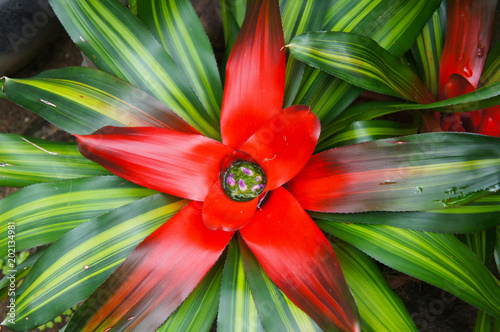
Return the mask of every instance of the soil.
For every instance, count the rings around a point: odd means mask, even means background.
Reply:
[[[385,267],[381,266],[391,286],[404,302],[420,331],[449,332],[472,331],[477,312],[475,308],[452,295],[442,290]],[[33,113],[22,108],[6,100],[0,99],[0,133],[12,133],[53,140],[64,141],[73,140],[71,136]],[[11,76],[20,78],[33,76],[42,71],[70,66],[79,66],[82,62],[82,57],[78,49],[67,35],[61,28],[55,39],[47,45],[40,55],[25,68]],[[193,0],[194,5],[208,32],[216,53],[222,57],[224,45],[224,41],[217,2],[212,0]],[[0,199],[14,192],[15,188],[0,187]],[[66,322],[64,321],[51,329],[45,329],[45,331],[58,331]],[[1,303],[0,308],[0,318],[5,317],[5,303]],[[11,331],[5,327],[1,327],[1,331]]]

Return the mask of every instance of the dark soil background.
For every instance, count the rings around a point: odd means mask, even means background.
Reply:
[[[392,270],[386,267],[381,266],[391,286],[402,299],[420,331],[449,332],[472,331],[477,313],[477,309],[448,293],[442,290]],[[46,121],[35,114],[20,107],[6,100],[0,99],[0,133],[12,133],[53,140],[66,141],[74,140],[71,136]],[[38,56],[28,65],[23,69],[10,76],[19,78],[33,76],[45,70],[74,66],[79,66],[82,62],[82,57],[78,49],[67,35],[62,27],[54,38]],[[216,53],[221,58],[224,46],[224,41],[218,5],[218,1],[208,0],[192,0],[199,15],[210,37]],[[0,199],[14,192],[17,189],[0,187]],[[0,318],[2,321],[6,314],[4,301],[0,306]],[[45,331],[57,331],[65,325],[64,321],[51,329],[45,329]],[[1,331],[11,331],[5,327],[1,327]]]

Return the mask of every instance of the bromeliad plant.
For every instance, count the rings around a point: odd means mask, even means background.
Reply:
[[[413,331],[417,329],[401,301],[390,289],[371,258],[444,289],[481,309],[481,323],[492,317],[500,319],[500,286],[486,266],[499,221],[500,157],[499,138],[463,133],[437,133],[403,136],[418,132],[418,122],[407,124],[373,118],[404,109],[422,109],[415,101],[427,104],[426,109],[445,112],[471,111],[500,103],[497,83],[466,95],[433,104],[425,88],[406,67],[387,62],[410,48],[441,1],[295,1],[249,0],[245,11],[240,1],[220,1],[229,58],[223,66],[224,94],[211,46],[188,0],[130,1],[130,10],[113,0],[51,0],[51,5],[75,42],[102,71],[79,67],[48,71],[30,79],[2,78],[2,96],[30,109],[77,137],[77,144],[51,142],[14,135],[0,135],[1,184],[24,188],[0,201],[2,229],[15,225],[17,251],[54,242],[18,267],[17,279],[23,281],[15,293],[15,317],[7,316],[3,324],[18,331],[41,325],[82,300],[65,331],[160,331],[209,330],[216,317],[218,330],[270,330]],[[324,53],[341,54],[334,48],[324,49],[300,41],[317,36],[301,32],[332,29],[343,33],[318,35],[346,38],[335,42],[359,52],[345,55],[345,81],[305,65],[286,53],[285,43],[295,57],[312,63]],[[383,73],[384,91],[412,102],[390,101],[349,105],[363,90],[347,82],[381,86],[379,74]],[[485,232],[486,242],[466,238],[489,255],[478,256],[451,233]],[[369,54],[371,72],[354,60]],[[1,243],[5,255],[10,245],[6,236]],[[429,124],[433,119],[421,113]]]

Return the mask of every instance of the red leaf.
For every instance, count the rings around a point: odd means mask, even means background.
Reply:
[[[246,16],[242,27],[229,57],[226,69],[226,80],[221,115],[221,131],[224,144],[236,148],[254,134],[257,129],[281,109],[283,101],[285,76],[285,61],[284,40],[280,16],[278,1],[274,0],[248,0]]]
[[[271,190],[276,188],[287,182],[301,170],[310,158],[313,152],[319,137],[320,131],[320,123],[317,117],[310,110],[308,106],[297,105],[290,107],[275,115],[268,121],[251,137],[241,146],[241,150],[251,155],[264,171],[267,177],[267,181],[266,190]]]
[[[256,213],[251,222],[239,232],[248,246],[255,255],[268,275],[276,284],[294,303],[315,320],[320,327],[326,330],[330,330],[335,327],[345,331],[361,331],[360,322],[355,303],[346,283],[335,254],[327,239],[316,225],[290,193],[285,188],[278,188],[270,193],[269,199]]]
[[[108,280],[93,293],[76,313],[68,327],[69,331],[106,331],[111,328],[118,330],[155,331],[184,300],[197,285],[217,260],[234,233],[208,230],[202,222],[200,202],[192,202],[143,241],[111,276]]]
[[[136,128],[106,127],[90,135],[82,136],[76,135],[80,151],[85,157],[98,163],[113,173],[142,186],[177,196],[194,200],[204,200],[209,190],[218,177],[220,170],[220,164],[225,155],[232,152],[231,149],[218,142],[200,135],[182,133],[160,128]]]
[[[231,199],[225,194],[222,188],[220,180],[217,180],[211,189],[203,204],[203,221],[207,227],[214,230],[221,229],[227,231],[235,231],[241,228],[247,224],[255,213],[259,199],[257,198],[247,202],[238,202]]]
[[[459,75],[467,80],[471,87],[475,89],[478,83],[489,47],[493,27],[496,5],[497,0],[447,0],[447,30],[445,43],[441,60],[440,81],[440,98],[443,99],[455,97],[464,93],[467,89],[467,85],[461,84],[453,81],[452,75]]]

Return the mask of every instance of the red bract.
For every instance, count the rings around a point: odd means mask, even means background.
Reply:
[[[285,64],[284,43],[278,1],[272,0],[248,1],[246,18],[228,61],[221,117],[222,143],[196,134],[156,128],[127,128],[107,127],[91,135],[77,137],[81,154],[120,176],[135,183],[170,194],[194,200],[145,240],[115,273],[103,286],[108,292],[99,298],[105,303],[98,308],[86,308],[101,320],[88,319],[83,330],[127,326],[143,331],[156,329],[191,292],[218,258],[237,230],[269,276],[291,300],[307,313],[325,330],[360,331],[358,312],[334,252],[327,239],[302,207],[303,202],[297,200],[283,185],[296,176],[310,159],[320,134],[320,122],[307,106],[293,106],[280,111],[284,96]],[[240,198],[228,192],[228,188],[238,193],[258,196],[254,198]],[[155,303],[146,310],[133,309],[137,303],[147,307],[146,303]],[[168,283],[159,291],[157,284]]]
[[[453,0],[447,2],[447,28],[446,39],[441,60],[440,73],[440,99],[446,99],[456,97],[473,91],[477,88],[490,43],[494,20],[496,5],[496,0]],[[493,136],[500,136],[500,107],[493,107],[488,109],[456,114],[446,114],[441,117],[441,126],[444,131],[476,132]]]

